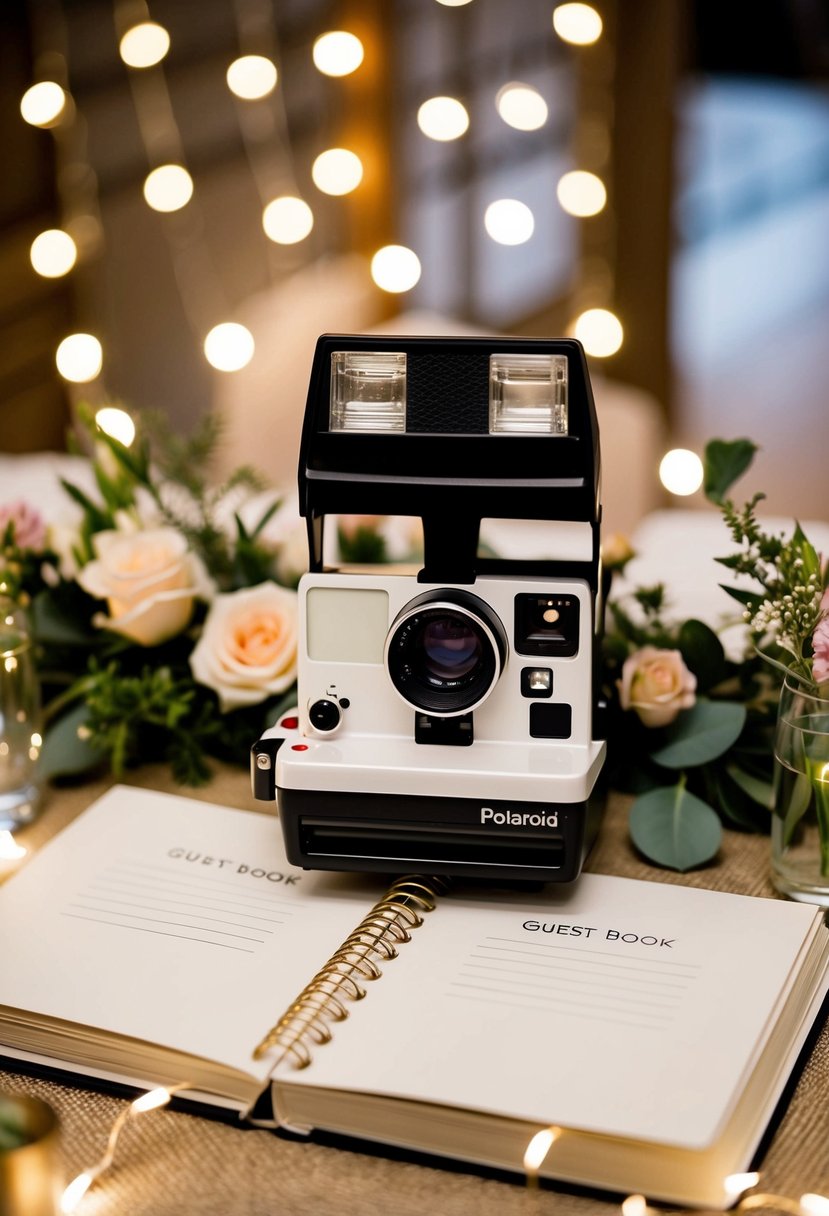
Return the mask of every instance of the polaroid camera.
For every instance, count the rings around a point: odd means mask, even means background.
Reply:
[[[298,705],[252,748],[252,784],[256,798],[276,798],[289,860],[302,868],[463,875],[502,880],[569,881],[576,877],[598,826],[605,744],[597,735],[598,651],[602,620],[599,544],[600,461],[596,416],[582,347],[576,341],[499,338],[426,338],[326,335],[316,345],[302,438],[299,471],[300,508],[307,521],[311,563],[299,586]],[[420,517],[423,529],[423,569],[323,567],[323,523],[334,512]],[[478,540],[482,520],[511,521],[519,549],[523,528],[544,534],[544,555],[539,559],[482,556]]]

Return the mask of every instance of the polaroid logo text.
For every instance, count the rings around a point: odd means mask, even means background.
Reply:
[[[549,827],[554,828],[558,827],[558,817],[557,812],[546,813],[506,811],[496,811],[490,807],[481,807],[481,825],[493,824],[499,826]]]

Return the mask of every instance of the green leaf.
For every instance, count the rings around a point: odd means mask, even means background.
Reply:
[[[784,818],[782,833],[784,847],[788,847],[791,843],[795,828],[809,807],[813,792],[812,783],[808,775],[802,773],[798,773],[789,797]]]
[[[735,764],[727,765],[726,771],[735,783],[754,801],[767,810],[771,810],[773,799],[773,788],[771,783],[762,780]]]
[[[735,702],[698,700],[695,705],[681,714],[667,732],[668,743],[651,754],[653,760],[664,767],[680,769],[705,764],[726,752],[736,741],[742,731],[746,718],[746,706]]]
[[[792,537],[792,544],[803,562],[803,572],[805,576],[820,575],[821,565],[820,558],[813,546],[806,536],[798,521]]]
[[[77,618],[67,614],[66,607],[50,589],[34,597],[30,608],[33,632],[37,641],[42,644],[90,647],[100,643],[100,632],[90,628],[85,619]]]
[[[713,786],[709,796],[726,823],[743,831],[754,832],[767,832],[769,828],[769,811],[763,809],[741,789],[725,771],[719,770],[712,775]]]
[[[707,444],[704,456],[704,491],[707,498],[717,505],[721,504],[730,487],[749,468],[758,446],[746,438],[728,441],[714,439]]]
[[[719,850],[723,829],[713,808],[685,789],[684,782],[673,787],[661,787],[638,798],[631,808],[629,826],[632,839],[638,850],[654,863],[683,872],[710,861]]]
[[[761,601],[763,597],[763,591],[752,592],[720,584],[721,589],[744,606],[750,608],[756,607]]]
[[[678,644],[685,663],[696,676],[699,690],[705,691],[721,682],[727,676],[727,667],[724,651],[720,640],[710,627],[697,619],[688,619],[682,625],[679,632]]]
[[[82,702],[64,715],[46,732],[38,766],[38,776],[43,779],[83,773],[101,764],[105,757],[101,749],[91,745],[89,741],[77,735],[79,728],[85,728],[91,715],[88,706]]]

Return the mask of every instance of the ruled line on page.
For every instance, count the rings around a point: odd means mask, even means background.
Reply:
[[[217,876],[213,867],[208,867],[212,874],[198,873],[198,865],[189,862],[186,874],[180,876],[179,881],[205,884],[213,888],[221,886],[227,887],[238,893],[245,882],[251,880],[249,875],[238,874],[235,879],[222,874],[221,868]],[[150,870],[171,878],[173,869],[181,866],[181,862],[172,860],[165,864],[130,858],[122,858],[112,862],[108,869],[113,870],[123,869],[144,871]],[[281,902],[288,908],[292,906],[290,901],[280,897],[279,893],[280,883],[275,882],[260,890],[247,892],[250,898],[261,900],[269,905]],[[258,883],[264,881],[257,877],[251,881]]]
[[[116,927],[130,930],[175,938],[242,952],[255,953],[254,950],[244,947],[235,946],[229,943],[220,942],[188,935],[169,933],[162,930],[149,929],[142,926],[124,924],[116,922],[109,922],[100,918],[82,916],[76,913],[61,912],[62,916],[105,924],[110,924]]]
[[[570,1002],[556,1006],[553,1002],[532,1003],[527,1000],[516,1000],[502,994],[476,995],[472,992],[461,992],[450,989],[446,995],[450,997],[472,1003],[479,1003],[489,1006],[497,1005],[509,1008],[523,1009],[533,1012],[554,1012],[558,1011],[578,1017],[579,1021],[596,1021],[608,1024],[655,1031],[666,1029],[670,1023],[626,1018],[622,1016],[607,1016],[602,1013],[581,1010],[575,1015]]]
[[[257,906],[266,909],[276,909],[279,904],[280,911],[292,911],[294,906],[288,901],[276,898],[269,893],[263,894],[243,889],[243,884],[239,882],[226,883],[218,879],[182,876],[165,867],[160,867],[158,874],[131,873],[126,867],[110,866],[100,872],[99,877],[105,877],[109,880],[123,882],[162,884],[166,887],[174,885],[184,889],[183,893],[196,893],[215,892],[216,897],[228,900],[240,898],[252,906]],[[232,891],[219,890],[220,887],[230,887]]]
[[[186,908],[206,908],[212,911],[221,911],[231,915],[241,916],[248,920],[262,921],[266,924],[282,925],[287,923],[290,918],[290,914],[286,915],[281,919],[270,917],[264,917],[256,913],[250,913],[233,908],[228,911],[220,906],[221,901],[206,904],[194,902],[189,899],[181,899],[146,893],[140,888],[134,890],[120,885],[114,886],[98,882],[92,882],[83,890],[87,893],[101,891],[107,895],[118,894],[140,896],[144,899],[176,905]]]
[[[222,936],[231,937],[264,945],[264,939],[252,937],[226,930],[206,929],[202,926],[192,925],[185,922],[167,920],[127,913],[123,913],[111,908],[98,909],[79,902],[72,902],[67,906],[91,912],[104,912],[110,915],[122,917],[128,920],[143,920],[151,923],[168,925],[180,928],[194,929]]]

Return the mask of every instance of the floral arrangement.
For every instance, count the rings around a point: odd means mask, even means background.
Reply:
[[[290,531],[274,540],[272,524],[281,504],[251,469],[240,469],[222,485],[211,487],[209,469],[220,432],[211,418],[190,439],[175,437],[160,418],[142,418],[135,441],[129,448],[99,429],[90,410],[80,410],[80,424],[91,441],[97,496],[66,480],[63,487],[79,509],[74,524],[47,527],[31,504],[20,502],[0,506],[0,584],[28,604],[43,693],[46,731],[40,766],[42,777],[62,776],[108,762],[116,776],[137,761],[168,760],[179,783],[197,785],[209,779],[208,755],[237,761],[248,754],[251,743],[292,698],[296,672],[296,583],[303,567],[295,558],[298,537]]]
[[[79,414],[92,443],[97,496],[64,482],[80,513],[74,528],[48,528],[30,503],[0,505],[1,583],[29,601],[48,722],[41,773],[56,777],[106,763],[119,775],[129,764],[166,759],[180,783],[197,784],[209,779],[209,756],[243,763],[253,742],[295,697],[297,635],[295,586],[305,562],[305,539],[297,524],[279,527],[279,502],[249,469],[239,469],[223,486],[210,486],[210,457],[220,436],[209,418],[191,439],[176,438],[158,419],[144,418],[130,448],[99,431],[90,411]],[[726,494],[750,465],[756,448],[747,440],[709,443],[705,463],[705,494],[719,508],[737,551],[718,559],[741,583],[726,587],[745,627],[745,653],[729,658],[717,633],[701,620],[673,620],[663,586],[637,587],[608,600],[603,677],[608,712],[609,780],[615,788],[635,794],[629,826],[636,847],[654,863],[682,870],[703,864],[717,854],[723,825],[747,831],[768,831],[772,804],[773,735],[781,677],[788,676],[819,695],[829,695],[829,594],[818,554],[798,525],[788,539],[764,533],[756,514],[760,493],[739,509]],[[377,562],[412,555],[416,541],[404,522],[357,516],[340,520],[339,545],[345,561]],[[606,566],[620,573],[634,554],[611,540],[605,547]]]
[[[605,691],[609,706],[610,782],[636,795],[630,814],[630,835],[642,854],[656,863],[683,871],[710,861],[719,848],[723,824],[740,830],[768,831],[773,803],[773,738],[781,678],[788,677],[819,696],[829,677],[829,593],[818,555],[798,524],[789,539],[764,532],[755,514],[761,493],[739,508],[726,496],[733,483],[749,468],[757,447],[744,439],[730,442],[713,440],[705,450],[705,494],[719,509],[738,551],[717,560],[743,582],[722,588],[737,602],[745,629],[745,650],[738,660],[728,658],[718,635],[702,620],[671,620],[663,586],[634,588],[625,598],[610,598],[605,643]],[[614,560],[621,570],[632,555],[629,549]]]

